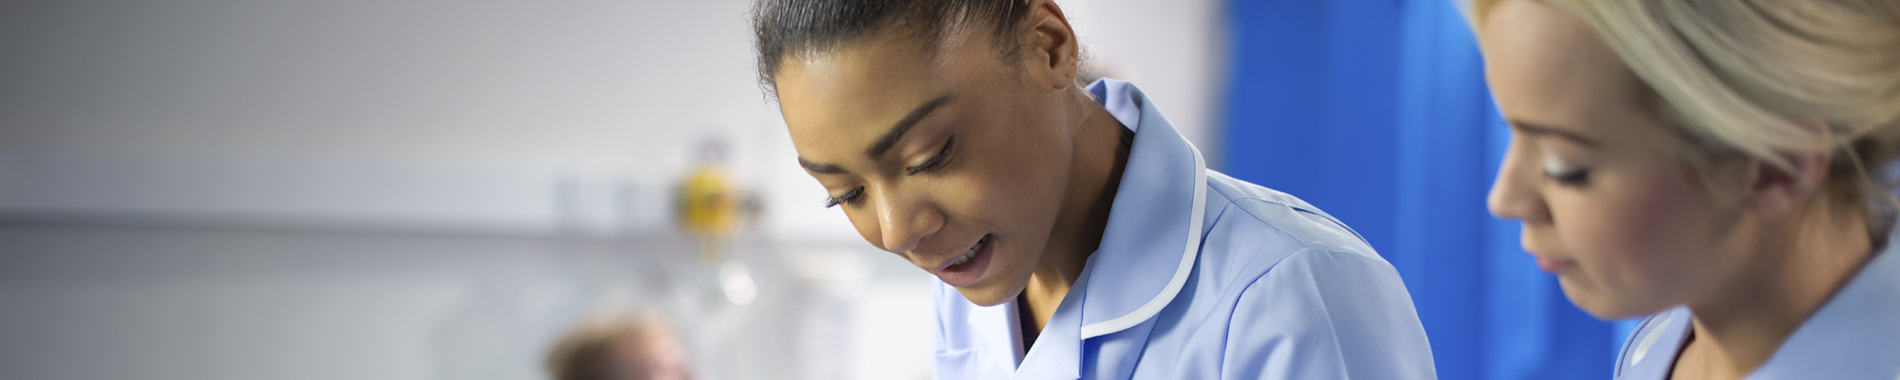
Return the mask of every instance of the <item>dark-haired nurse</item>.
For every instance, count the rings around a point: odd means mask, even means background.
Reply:
[[[761,0],[754,12],[761,78],[776,94],[802,166],[831,193],[826,205],[842,209],[866,241],[940,278],[936,293],[935,372],[940,379],[1435,379],[1428,341],[1398,274],[1361,237],[1333,217],[1292,196],[1206,170],[1202,157],[1163,115],[1162,104],[1127,82],[1109,80],[1078,86],[1078,41],[1060,7],[1048,0]]]

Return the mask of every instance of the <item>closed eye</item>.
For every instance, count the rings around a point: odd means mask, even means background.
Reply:
[[[863,187],[858,187],[842,195],[833,197],[826,197],[824,206],[827,208],[831,208],[843,204],[856,204],[863,196]]]
[[[1586,169],[1582,168],[1575,168],[1559,172],[1545,172],[1546,176],[1559,184],[1574,187],[1579,187],[1588,184],[1590,172]]]
[[[954,143],[954,136],[948,138],[943,146],[938,153],[923,163],[906,169],[908,174],[913,175],[923,172],[932,171],[938,169],[947,161]]]
[[[1590,171],[1588,168],[1570,164],[1553,156],[1545,156],[1543,164],[1543,171],[1545,176],[1561,185],[1579,187],[1588,184]]]

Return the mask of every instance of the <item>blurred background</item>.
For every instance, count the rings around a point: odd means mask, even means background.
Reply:
[[[755,84],[745,0],[336,1],[220,0],[4,0],[0,2],[0,379],[543,379],[546,358],[571,328],[604,315],[659,315],[671,328],[702,379],[928,379],[931,276],[863,242],[839,212],[820,207],[825,192],[800,170],[781,120]],[[1443,379],[1603,379],[1626,330],[1579,313],[1516,246],[1516,224],[1492,220],[1484,210],[1483,196],[1508,135],[1484,91],[1478,55],[1455,1],[1061,0],[1099,74],[1134,81],[1151,95],[1217,170],[1303,197],[1355,227],[1401,271],[1421,312]]]

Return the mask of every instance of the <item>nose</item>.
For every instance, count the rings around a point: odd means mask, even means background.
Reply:
[[[898,254],[918,249],[923,240],[940,230],[944,224],[944,216],[942,212],[919,197],[909,196],[898,191],[884,191],[875,196],[880,230],[881,248]]]
[[[1526,161],[1518,139],[1514,137],[1505,155],[1496,178],[1487,196],[1487,207],[1494,216],[1504,219],[1518,220],[1530,224],[1548,223],[1550,217],[1546,206],[1537,189],[1535,168],[1524,166]]]

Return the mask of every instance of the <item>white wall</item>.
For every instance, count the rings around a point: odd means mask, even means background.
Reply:
[[[301,2],[220,0],[112,1],[9,1],[0,21],[16,32],[0,34],[7,87],[0,87],[0,104],[6,104],[0,146],[13,150],[212,157],[221,159],[562,167],[581,172],[661,178],[686,164],[694,137],[716,131],[738,134],[763,129],[773,116],[753,85],[744,1],[448,1],[438,0]]]
[[[129,197],[159,204],[195,203],[189,193],[248,192],[231,183],[282,183],[300,178],[381,185],[352,178],[379,175],[418,178],[446,177],[456,187],[487,180],[510,189],[530,180],[546,194],[514,194],[523,200],[488,199],[504,203],[534,202],[544,209],[560,208],[551,194],[576,183],[611,189],[623,187],[648,195],[629,207],[665,208],[664,189],[692,163],[701,141],[716,135],[731,140],[734,168],[759,188],[798,173],[776,115],[754,86],[744,1],[495,1],[475,3],[437,0],[292,2],[225,0],[169,0],[165,1],[25,1],[0,4],[0,23],[17,32],[0,34],[0,118],[0,156],[11,156],[15,170],[65,177],[88,166],[134,166],[169,177],[216,177],[215,183],[171,183],[185,195],[153,194]],[[46,208],[76,203],[137,203],[123,198],[61,202],[15,195],[3,206]],[[558,224],[559,210],[523,211],[515,224]],[[38,183],[38,193],[61,193],[69,185],[44,175],[14,181]],[[810,185],[772,192],[787,199],[819,198],[824,194]],[[77,183],[123,187],[151,187],[116,176]],[[301,214],[235,210],[267,219],[302,218]],[[797,214],[830,222],[831,232],[844,221],[837,215]],[[161,211],[161,217],[193,217],[191,209]],[[664,222],[663,213],[646,212],[642,223]],[[216,165],[250,165],[264,170],[230,170]],[[362,214],[355,223],[386,219]]]
[[[0,378],[66,379],[132,377],[164,379],[313,378],[396,379],[537,378],[540,352],[565,325],[597,309],[654,303],[693,320],[694,353],[713,379],[771,378],[789,371],[812,378],[918,378],[927,368],[928,276],[885,254],[868,250],[839,212],[815,207],[824,192],[796,167],[783,125],[754,83],[745,0],[521,1],[24,0],[0,2],[0,199]],[[1064,0],[1086,47],[1145,88],[1216,164],[1221,30],[1216,1]],[[700,143],[711,135],[730,139],[733,171],[766,201],[766,219],[745,237],[762,285],[777,286],[746,307],[694,305],[714,288],[668,222],[668,188],[688,170]],[[842,341],[816,353],[786,353],[826,339]]]
[[[1214,0],[1068,0],[1060,2],[1080,37],[1086,51],[1116,75],[1125,76],[1152,97],[1181,132],[1202,151],[1210,166],[1217,169],[1221,166],[1223,115],[1227,70],[1228,26],[1224,15],[1227,2]]]

